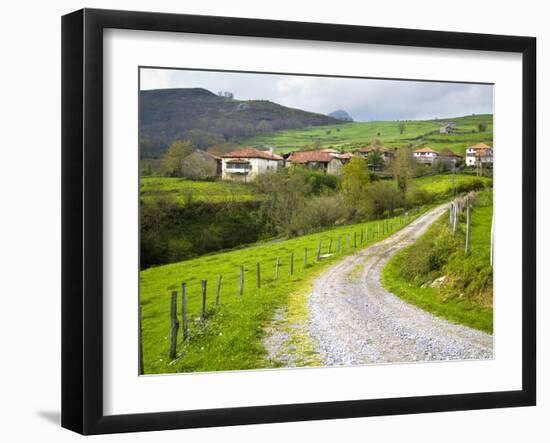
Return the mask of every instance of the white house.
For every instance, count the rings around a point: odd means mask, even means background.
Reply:
[[[436,161],[438,157],[438,153],[431,148],[425,147],[426,148],[421,148],[414,151],[413,155],[416,161],[426,164],[431,165]]]
[[[230,152],[222,156],[222,169],[221,173],[222,179],[226,180],[243,181],[247,182],[252,180],[260,174],[272,171],[276,171],[278,168],[283,166],[283,158],[270,151],[261,151],[251,147],[245,148]]]
[[[480,143],[466,148],[466,156],[465,165],[473,167],[480,166],[487,166],[492,167],[493,163],[493,148],[483,143]]]

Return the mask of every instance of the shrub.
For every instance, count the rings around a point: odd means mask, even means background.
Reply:
[[[349,214],[343,201],[339,195],[324,195],[312,197],[306,200],[302,209],[294,214],[291,223],[291,235],[303,235],[307,233],[312,232],[321,228],[333,226],[346,220]]]

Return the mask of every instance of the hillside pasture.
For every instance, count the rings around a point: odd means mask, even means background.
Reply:
[[[469,175],[465,175],[457,174],[453,176],[452,174],[443,174],[439,175],[427,176],[417,178],[413,180],[413,187],[427,192],[437,199],[445,198],[451,195],[453,187],[453,179],[458,193],[459,193],[482,188],[485,187],[492,187],[492,179],[485,177],[480,177]]]
[[[387,146],[398,148],[409,144],[414,148],[428,146],[437,151],[449,148],[460,154],[464,153],[466,147],[481,142],[492,144],[493,136],[492,115],[475,115],[448,119],[448,120],[405,121],[405,131],[400,133],[399,122],[395,121],[379,121],[346,123],[339,125],[318,126],[299,129],[285,130],[241,140],[241,145],[252,146],[262,149],[269,147],[274,147],[276,152],[283,153],[306,148],[314,148],[318,146],[325,148],[330,147],[347,151],[352,151],[368,144],[377,139]],[[451,134],[440,134],[439,131],[442,121],[452,121],[456,123],[455,131]],[[481,122],[486,125],[485,131],[479,132],[478,126]]]
[[[184,204],[190,201],[199,201],[204,202],[219,203],[227,201],[249,201],[258,199],[258,196],[254,194],[250,185],[226,181],[199,181],[173,177],[140,177],[140,199],[157,199],[162,198]]]
[[[243,249],[209,255],[177,263],[150,268],[140,273],[140,301],[142,308],[143,349],[145,374],[177,372],[255,369],[268,366],[261,341],[265,327],[272,318],[275,308],[286,304],[289,296],[297,291],[307,289],[314,276],[331,264],[367,245],[386,237],[417,217],[410,214],[405,217],[344,226],[289,240],[265,242]],[[181,331],[178,340],[178,357],[171,363],[168,357],[170,328],[170,291],[178,291],[181,303],[181,282],[187,285],[190,340],[184,344]],[[201,280],[207,280],[207,312],[205,321],[199,321],[201,301]],[[215,307],[214,298],[215,288],[219,274],[222,279],[219,307]],[[321,255],[328,254],[329,241],[332,239],[331,255],[317,262],[316,258],[318,245],[322,241]],[[244,266],[244,294],[239,296],[240,265]],[[261,264],[261,288],[257,287],[257,263]],[[290,255],[294,253],[294,273],[290,275]],[[361,231],[368,230],[368,239],[361,244]],[[279,278],[276,279],[276,257],[280,258]],[[304,247],[308,250],[307,265],[304,264]],[[341,249],[338,253],[338,237],[341,237]],[[375,235],[380,224],[380,237]],[[356,236],[357,247],[354,247],[354,232]]]

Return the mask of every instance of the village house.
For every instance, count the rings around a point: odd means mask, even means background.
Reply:
[[[326,149],[322,149],[318,152],[325,153],[327,153],[336,158],[340,159],[344,165],[348,163],[354,156],[352,153],[348,152],[343,152],[343,153],[335,149],[329,148],[324,148]]]
[[[455,125],[455,123],[451,123],[447,122],[445,123],[443,123],[439,130],[440,134],[450,134],[454,131]]]
[[[339,175],[341,174],[344,161],[349,161],[348,156],[341,154],[336,154],[327,152],[315,151],[298,151],[290,154],[286,161],[286,166],[297,165],[303,165],[323,172],[327,174]],[[338,158],[343,155],[344,155],[345,160]]]
[[[363,158],[367,158],[371,153],[375,152],[379,152],[383,159],[385,164],[388,164],[391,160],[393,158],[394,150],[385,146],[376,144],[370,144],[370,145],[363,147],[358,150],[359,155],[363,157]]]
[[[451,165],[455,165],[463,160],[464,157],[447,148],[446,148],[439,151],[437,159],[438,163],[446,163]]]
[[[283,166],[283,158],[275,154],[271,151],[261,151],[251,147],[248,147],[230,152],[222,156],[222,168],[221,175],[224,180],[242,181],[247,182],[252,180],[260,174],[272,171],[276,171],[278,168]]]
[[[475,167],[493,167],[493,148],[483,143],[479,143],[477,144],[466,148],[466,161],[465,159],[466,166]]]
[[[415,160],[420,163],[431,165],[436,161],[438,157],[438,153],[432,149],[428,147],[424,147],[416,150],[413,153]]]

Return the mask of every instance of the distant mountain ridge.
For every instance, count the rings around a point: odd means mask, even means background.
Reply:
[[[352,122],[354,121],[352,117],[344,110],[337,110],[328,114],[328,116],[332,117],[338,120],[348,122]]]
[[[329,116],[287,107],[265,100],[238,100],[226,95],[218,95],[202,88],[178,88],[140,91],[139,97],[140,113],[139,117],[140,127],[140,154],[142,158],[161,156],[172,142],[179,139],[190,139],[201,149],[216,144],[243,139],[284,129],[294,129],[310,126],[328,125],[342,123],[342,121]]]

